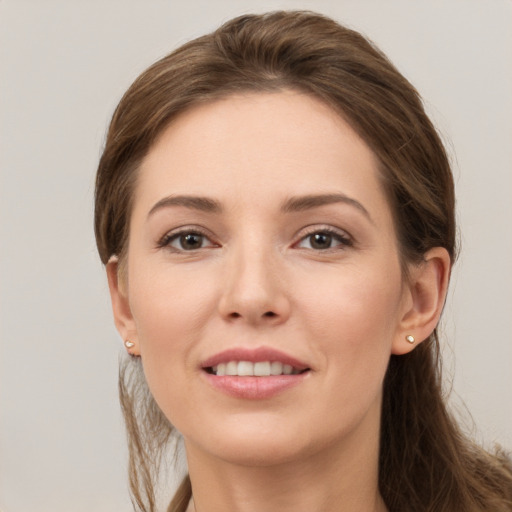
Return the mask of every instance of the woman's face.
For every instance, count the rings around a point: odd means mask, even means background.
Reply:
[[[139,348],[149,388],[163,412],[183,435],[188,449],[213,457],[250,464],[269,464],[345,447],[355,439],[378,439],[382,382],[394,344],[403,339],[402,318],[411,305],[409,288],[403,282],[391,211],[378,178],[377,163],[373,153],[344,120],[318,100],[296,92],[238,95],[197,107],[180,116],[163,133],[142,163],[131,220],[125,293],[127,335]]]

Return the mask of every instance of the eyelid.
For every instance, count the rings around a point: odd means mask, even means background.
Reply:
[[[354,245],[354,240],[352,236],[346,231],[342,229],[327,225],[311,225],[301,229],[297,235],[297,241],[293,243],[293,246],[296,247],[305,239],[310,236],[316,233],[323,233],[328,234],[333,236],[340,241],[343,247],[349,247]],[[332,248],[324,249],[323,252],[326,252],[330,250],[336,250],[336,246]]]
[[[168,231],[157,241],[157,248],[166,248],[175,252],[193,252],[192,250],[188,251],[175,248],[170,245],[172,241],[176,240],[180,236],[186,234],[198,234],[206,238],[211,243],[210,247],[219,247],[219,245],[213,241],[213,236],[208,231],[201,227],[196,225],[187,225],[185,226],[181,226]],[[206,249],[208,247],[203,247],[197,250]]]

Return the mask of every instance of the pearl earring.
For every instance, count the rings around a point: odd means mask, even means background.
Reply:
[[[124,344],[125,344],[126,348],[130,349],[131,348],[135,346],[135,343],[132,342],[128,340],[126,340]]]
[[[407,339],[405,340],[412,344],[415,343],[415,340],[414,336],[410,335],[408,335],[404,338]]]

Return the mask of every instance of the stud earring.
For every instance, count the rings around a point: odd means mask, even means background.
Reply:
[[[131,348],[135,346],[135,343],[132,342],[128,340],[126,340],[124,344],[125,344],[126,348],[130,349]]]
[[[407,339],[405,340],[412,344],[415,343],[415,340],[414,336],[410,335],[408,335],[404,338]]]

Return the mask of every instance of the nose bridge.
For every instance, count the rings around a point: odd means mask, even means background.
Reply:
[[[226,278],[220,303],[220,311],[223,316],[230,319],[240,318],[250,322],[277,322],[285,320],[289,313],[289,305],[285,292],[280,271],[280,258],[278,252],[268,239],[254,232],[233,244],[226,260]]]

